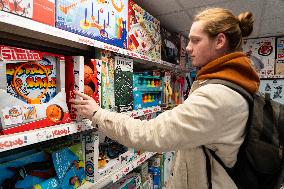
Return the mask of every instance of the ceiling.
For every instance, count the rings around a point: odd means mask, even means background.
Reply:
[[[133,0],[138,4],[154,16],[160,20],[162,26],[170,31],[175,32],[181,32],[184,36],[188,36],[193,16],[199,11],[207,7],[221,7],[232,10],[236,17],[240,12],[250,11],[254,14],[255,18],[254,31],[248,38],[253,38],[271,36],[275,36],[284,35],[284,0]]]

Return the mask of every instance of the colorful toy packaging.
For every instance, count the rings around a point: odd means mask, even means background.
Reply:
[[[76,144],[76,145],[62,149],[52,153],[52,157],[54,166],[58,179],[61,188],[64,189],[74,189],[79,187],[85,183],[86,181],[85,176],[84,165],[83,156],[82,145],[80,144]]]
[[[152,76],[147,73],[141,74],[143,73],[135,73],[133,77],[133,81],[134,89],[133,87],[134,103],[134,108],[135,110],[159,105],[162,101],[162,79],[158,76]]]
[[[60,56],[52,54],[5,46],[0,46],[0,60],[1,64],[0,71],[1,75],[0,90],[0,105],[1,127],[3,134],[8,134],[44,127],[59,124],[70,122],[70,117],[66,103],[66,97],[64,89],[55,81],[60,80],[60,74],[56,74],[56,68],[59,63]]]
[[[55,4],[54,0],[23,0],[19,1],[13,0],[1,0],[0,5],[0,10],[12,13],[21,16],[33,19],[33,20],[47,24],[53,26],[55,25]]]
[[[103,108],[115,111],[115,105],[114,86],[114,58],[111,52],[107,51],[103,50],[105,51],[102,51],[102,55],[101,60],[102,60],[101,73],[102,78],[101,81],[101,95],[102,93],[101,101],[102,99],[101,105]]]
[[[116,56],[115,59],[115,64],[114,83],[115,103],[116,108],[118,112],[132,111],[133,107],[133,97],[132,93],[133,87],[133,60],[131,59]]]
[[[66,76],[65,82],[66,100],[70,114],[71,119],[75,121],[81,121],[83,117],[77,117],[76,113],[76,110],[70,102],[69,102],[71,98],[77,98],[74,93],[74,90],[79,90],[77,91],[83,92],[84,90],[84,57],[82,56],[65,56],[65,78]]]
[[[101,101],[101,92],[100,94],[101,88],[101,71],[102,61],[97,59],[87,59],[85,60],[84,69],[84,93],[94,98],[99,105]]]
[[[142,54],[150,58],[155,61],[161,60],[161,45],[160,26],[160,22],[146,11],[131,0],[129,0],[129,4],[128,9],[129,7],[128,24],[128,32],[129,30],[128,39],[128,49],[137,53]]]
[[[56,27],[87,37],[100,41],[123,48],[127,48],[127,29],[128,7],[128,0],[93,0],[87,1],[75,0],[57,0],[56,7]]]

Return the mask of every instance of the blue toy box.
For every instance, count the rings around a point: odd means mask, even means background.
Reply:
[[[133,86],[134,106],[134,110],[160,105],[162,101],[162,80],[159,76],[155,76],[139,74],[134,74],[133,77]]]
[[[56,0],[56,27],[74,33],[97,40],[103,42],[123,48],[127,49],[127,35],[128,31],[127,27],[128,15],[128,0],[63,0]]]

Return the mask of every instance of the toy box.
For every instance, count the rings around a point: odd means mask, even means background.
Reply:
[[[70,117],[66,102],[66,95],[63,86],[61,86],[59,80],[63,76],[59,74],[61,69],[63,69],[59,62],[61,56],[52,54],[5,46],[0,46],[0,61],[1,65],[0,70],[1,74],[0,79],[0,105],[1,127],[3,134],[9,134],[43,127],[70,122]]]
[[[102,61],[98,59],[87,59],[85,60],[84,69],[84,93],[94,98],[99,105],[101,102],[101,71]]]
[[[133,108],[133,97],[132,93],[133,87],[133,60],[131,59],[116,56],[115,59],[115,63],[114,84],[115,102],[116,110],[119,112],[131,111]]]
[[[131,0],[129,0],[129,4],[128,9],[129,7],[128,24],[128,49],[135,52],[142,54],[154,60],[154,61],[158,61],[161,60],[161,45],[160,26],[160,22],[146,11]]]
[[[105,51],[102,51],[102,55],[101,60],[102,60],[101,73],[102,78],[101,81],[101,95],[102,93],[101,102],[101,106],[106,109],[108,109],[112,111],[115,111],[115,104],[114,85],[114,58],[111,52],[107,51],[103,50]]]
[[[162,79],[158,76],[145,75],[138,73],[133,75],[133,83],[134,87],[133,91],[134,99],[134,108],[135,110],[148,107],[160,105],[162,101]]]
[[[83,135],[83,145],[85,153],[85,168],[86,180],[94,183],[98,176],[98,163],[99,149],[98,151],[99,143],[99,139],[98,135],[94,132],[90,132]]]
[[[84,1],[76,0],[57,0],[56,5],[56,27],[65,30],[87,37],[100,41],[123,48],[127,48],[127,29],[128,7],[128,0],[100,0]]]
[[[77,91],[83,92],[84,90],[84,72],[83,74],[84,68],[84,57],[82,56],[65,56],[65,82],[66,100],[68,108],[70,112],[70,116],[72,120],[76,121],[80,121],[84,118],[80,117],[77,117],[76,113],[76,110],[70,102],[69,102],[71,98],[77,98],[74,93],[74,90],[79,90]]]
[[[165,28],[161,27],[161,59],[170,63],[172,63],[178,65],[180,62],[180,48],[181,44],[180,37],[181,36],[176,33],[172,33],[168,32]]]
[[[0,3],[0,10],[1,10],[32,19],[36,21],[44,23],[53,26],[55,25],[55,4],[54,0],[23,0],[19,1],[13,0],[2,0]]]
[[[63,189],[74,189],[79,187],[85,183],[86,182],[85,175],[84,166],[83,155],[82,146],[81,144],[77,144],[70,147],[67,147],[61,150],[52,153],[52,157],[54,168],[56,172],[60,186]]]

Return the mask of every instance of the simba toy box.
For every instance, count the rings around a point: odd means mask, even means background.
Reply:
[[[1,124],[2,134],[9,134],[54,125],[70,122],[70,117],[66,102],[66,96],[63,84],[60,82],[62,75],[59,70],[65,68],[60,63],[60,57],[62,56],[57,55],[7,46],[0,46],[0,106]]]

